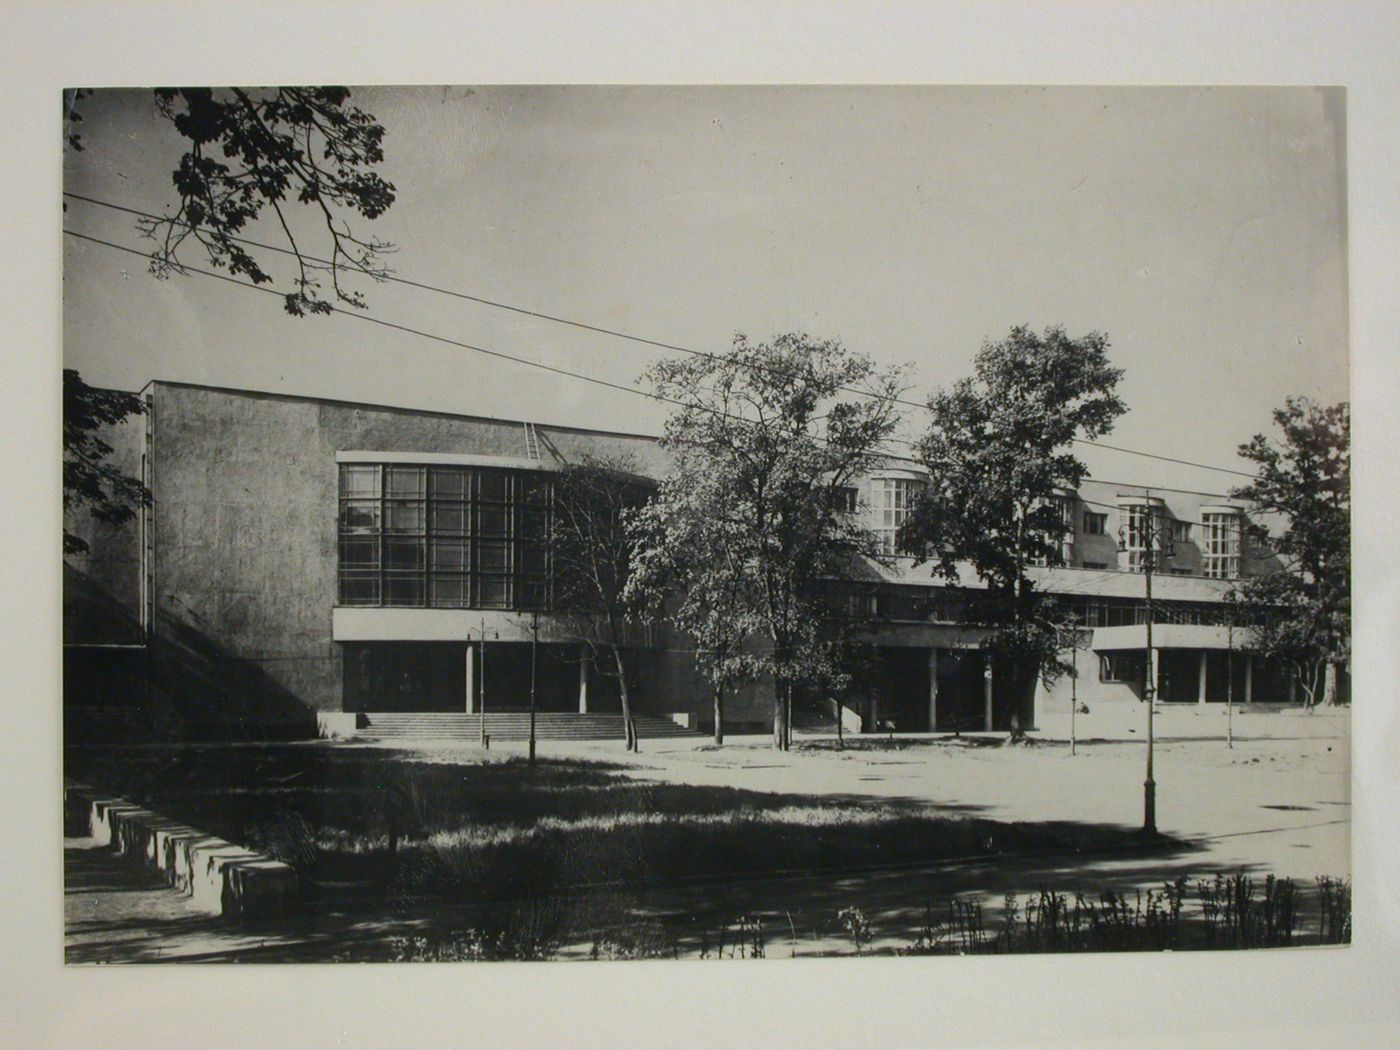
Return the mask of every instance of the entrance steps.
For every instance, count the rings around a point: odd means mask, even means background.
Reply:
[[[369,712],[363,716],[367,726],[358,730],[358,735],[383,739],[419,739],[477,741],[481,735],[480,715],[449,712]],[[591,713],[537,712],[535,736],[537,740],[621,740],[624,736],[622,715],[618,713]],[[523,741],[529,738],[529,712],[487,712],[486,732],[493,741]],[[652,715],[633,715],[639,739],[696,738],[700,735],[667,719]]]

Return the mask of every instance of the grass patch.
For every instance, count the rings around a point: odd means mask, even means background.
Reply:
[[[66,772],[235,842],[263,850],[297,867],[314,895],[373,892],[400,901],[429,897],[455,903],[548,898],[595,886],[637,887],[670,882],[875,869],[1005,853],[1099,849],[1134,842],[1133,834],[1118,828],[1062,822],[1010,824],[938,813],[914,804],[885,800],[833,800],[721,787],[636,781],[608,763],[548,760],[531,768],[518,756],[463,764],[417,760],[408,754],[321,746],[269,744],[257,746],[73,751]]]

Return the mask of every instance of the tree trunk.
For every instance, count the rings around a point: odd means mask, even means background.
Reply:
[[[1039,672],[1034,662],[1023,660],[1009,661],[1005,669],[1009,680],[1009,693],[1010,711],[1008,740],[1013,741],[1023,739],[1025,735],[1024,728],[1030,722],[1035,687]]]
[[[1325,662],[1323,696],[1322,703],[1327,706],[1335,706],[1338,702],[1338,667],[1336,662],[1330,659]]]
[[[625,743],[625,750],[632,751],[638,751],[636,731],[631,710],[629,691],[625,665],[619,647],[613,645],[612,649],[619,685],[619,691],[624,725]]]
[[[721,682],[715,687],[714,696],[714,741],[716,745],[722,745],[724,736],[724,687]]]
[[[790,687],[788,683],[781,680],[775,680],[774,685],[773,727],[774,749],[788,751],[790,736],[790,728],[787,724],[788,705],[787,700],[787,691]]]

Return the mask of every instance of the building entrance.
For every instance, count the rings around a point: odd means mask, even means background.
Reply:
[[[484,680],[486,711],[525,711],[530,707],[531,647],[529,643],[488,643],[483,674],[480,645],[471,645],[471,695],[468,699],[468,644],[461,642],[373,642],[343,644],[343,708],[348,711],[400,712],[464,712],[477,709]],[[579,698],[579,652],[576,646],[540,644],[536,655],[535,678],[536,708],[540,711],[578,711]]]
[[[984,656],[980,651],[948,649],[938,651],[937,664],[938,688],[935,730],[942,732],[958,732],[979,731],[985,728]]]

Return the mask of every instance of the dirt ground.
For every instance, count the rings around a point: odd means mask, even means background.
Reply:
[[[769,955],[846,953],[852,949],[835,917],[844,907],[858,907],[871,919],[875,951],[908,945],[927,901],[944,903],[955,895],[985,900],[993,922],[1004,894],[1030,895],[1044,888],[1065,892],[1146,891],[1184,874],[1195,882],[1244,871],[1261,883],[1267,874],[1290,878],[1309,890],[1319,876],[1350,878],[1349,722],[1346,712],[1318,714],[1310,732],[1284,738],[1237,740],[1232,750],[1223,740],[1165,740],[1154,747],[1158,829],[1174,842],[1169,848],[1116,855],[1015,856],[999,853],[996,843],[987,843],[989,856],[911,869],[730,880],[721,885],[652,888],[629,896],[635,913],[685,919],[696,929],[719,926],[740,915],[768,915],[779,941]],[[1005,747],[1000,740],[856,739],[839,751],[831,738],[799,740],[791,753],[774,752],[766,737],[738,737],[719,747],[687,740],[644,741],[642,754],[629,756],[613,743],[540,744],[542,754],[626,763],[636,779],[734,787],[848,800],[895,800],[941,812],[1012,822],[1067,821],[1141,827],[1146,746],[1138,741],[1080,744],[1073,755],[1067,743],[1048,742]],[[468,752],[435,746],[421,751],[429,761],[473,761]]]
[[[839,751],[833,738],[799,739],[790,753],[774,752],[766,737],[736,737],[719,748],[707,742],[678,739],[643,741],[641,754],[629,755],[616,743],[539,743],[540,755],[624,762],[639,779],[851,799],[893,799],[917,803],[948,814],[973,814],[1000,821],[1064,821],[1141,826],[1143,816],[1146,745],[1140,742],[1080,743],[1073,756],[1067,743],[1043,741],[1024,746],[1002,746],[1000,739],[855,738]],[[1243,866],[1297,879],[1350,875],[1349,720],[1345,712],[1316,715],[1311,735],[1290,738],[1237,740],[1232,750],[1222,740],[1158,741],[1154,750],[1158,829],[1165,835],[1191,840],[1202,864]],[[430,747],[421,756],[436,761],[473,761],[471,748]],[[505,755],[524,746],[498,743],[495,748]]]
[[[844,908],[858,907],[871,921],[873,951],[908,946],[930,902],[944,906],[954,896],[985,901],[992,922],[1004,894],[1027,896],[1047,887],[1061,892],[1153,889],[1182,874],[1195,881],[1244,870],[1259,879],[1270,873],[1312,888],[1317,876],[1350,877],[1349,727],[1344,713],[1317,716],[1313,732],[1284,739],[1244,739],[1228,750],[1223,740],[1163,741],[1156,746],[1157,816],[1167,846],[1102,854],[1015,855],[990,840],[971,858],[845,872],[785,873],[598,891],[635,918],[658,921],[679,934],[685,955],[743,915],[763,921],[769,957],[850,953],[852,946],[837,917]],[[1001,822],[1069,822],[1137,828],[1142,822],[1145,745],[1138,742],[1080,744],[1075,755],[1062,742],[1007,746],[999,739],[856,739],[839,751],[831,738],[799,739],[791,753],[774,752],[763,737],[739,737],[718,748],[701,739],[644,740],[642,753],[628,756],[619,743],[539,743],[541,756],[604,761],[641,781],[728,787],[847,801],[891,801],[946,816],[975,816]],[[426,931],[450,916],[424,922],[400,916],[387,923],[354,919],[303,933],[290,928],[253,936],[189,914],[141,881],[74,840],[69,846],[68,955],[71,961],[202,959],[320,959],[341,957],[346,945]],[[434,745],[413,749],[426,762],[477,764],[485,757],[474,748]],[[488,759],[495,762],[524,749],[522,744],[497,744]],[[565,948],[563,957],[588,955],[585,941]],[[358,743],[310,746],[365,748]]]

